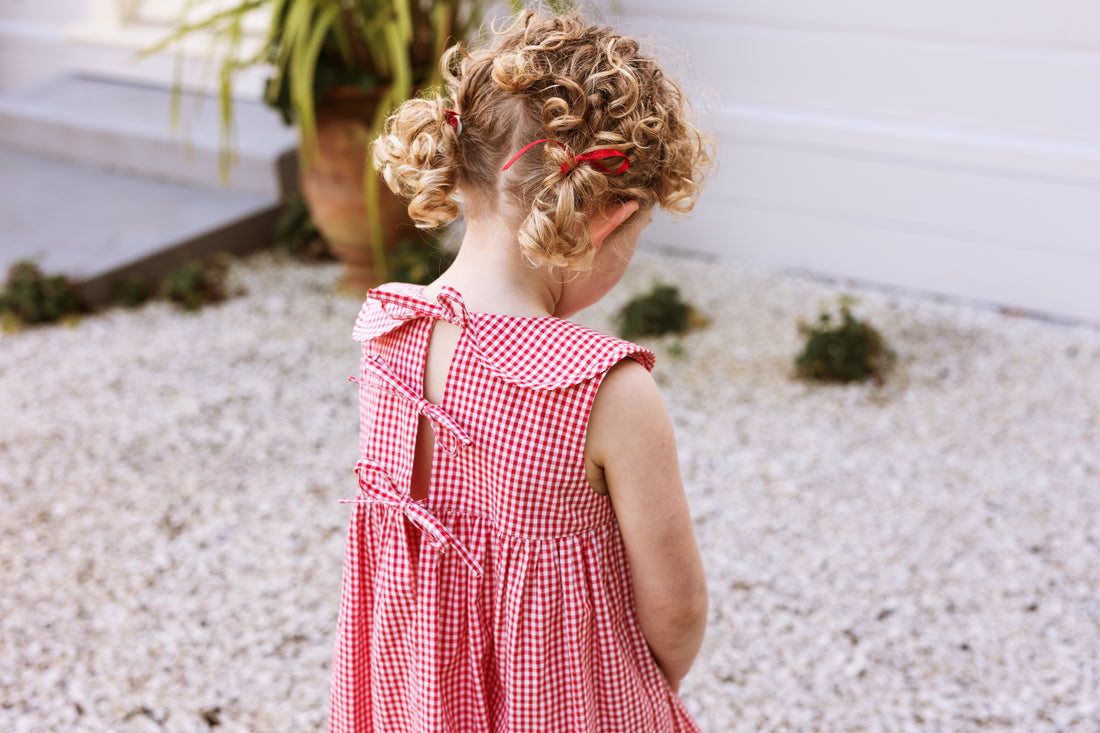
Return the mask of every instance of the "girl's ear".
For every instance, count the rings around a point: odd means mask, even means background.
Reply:
[[[610,205],[601,208],[589,216],[590,241],[597,252],[605,239],[633,214],[639,209],[639,203],[633,200]]]

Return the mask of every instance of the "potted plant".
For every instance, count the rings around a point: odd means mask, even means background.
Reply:
[[[241,0],[231,5],[219,0],[191,0],[170,34],[146,54],[166,49],[196,34],[208,34],[217,70],[223,139],[230,139],[233,82],[240,71],[258,66],[272,69],[264,94],[265,102],[280,111],[285,122],[296,126],[300,134],[300,185],[309,210],[332,251],[345,262],[345,287],[361,290],[388,276],[387,250],[411,224],[403,204],[380,185],[367,156],[367,143],[381,131],[387,112],[417,92],[441,84],[439,61],[444,49],[480,26],[487,0]],[[267,12],[270,21],[264,42],[253,55],[243,55],[246,16]],[[522,0],[508,0],[513,11],[522,9]]]

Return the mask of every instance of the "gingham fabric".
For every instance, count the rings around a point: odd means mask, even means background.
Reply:
[[[587,421],[598,386],[609,368],[627,356],[652,369],[651,351],[556,318],[524,318],[468,312],[459,293],[446,287],[435,302],[422,301],[419,286],[392,284],[370,292],[354,327],[354,338],[363,344],[359,384],[361,425],[359,479],[347,541],[330,704],[330,731],[420,732],[632,732],[699,731],[657,667],[637,625],[625,552],[609,499],[594,493],[586,482],[583,457]],[[438,318],[462,327],[440,406],[423,398],[423,372],[432,325]],[[415,502],[409,496],[416,431],[420,414],[430,419],[436,438],[428,499]]]

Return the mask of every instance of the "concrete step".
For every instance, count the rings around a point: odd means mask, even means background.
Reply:
[[[220,179],[216,99],[206,97],[200,109],[192,97],[181,100],[182,118],[190,121],[181,133],[170,125],[171,90],[82,76],[68,76],[0,95],[0,275],[17,260],[33,259],[46,274],[63,274],[81,283],[84,294],[94,304],[106,300],[113,279],[136,274],[157,279],[184,262],[221,251],[240,253],[272,245],[274,221],[288,192],[297,186],[296,131],[283,126],[276,114],[259,103],[235,102],[237,160],[226,183]]]
[[[180,125],[174,130],[171,121],[172,94],[170,89],[82,76],[65,76],[0,95],[0,145],[62,160],[98,166],[108,170],[163,181],[213,188],[223,187],[219,171],[218,103],[214,97],[183,96],[180,101]],[[233,148],[237,160],[223,186],[229,190],[278,198],[295,185],[297,136],[294,130],[283,125],[276,113],[260,103],[237,101],[233,106],[237,133]]]
[[[18,260],[33,259],[46,274],[63,274],[82,283],[83,294],[94,304],[106,301],[112,280],[134,274],[157,279],[184,262],[218,252],[241,253],[270,245],[281,199],[270,195],[157,181],[114,170],[58,160],[0,147],[0,263],[6,276],[7,268]]]

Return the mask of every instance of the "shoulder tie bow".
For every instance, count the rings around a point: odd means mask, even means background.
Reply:
[[[366,297],[380,302],[384,311],[392,318],[399,320],[407,320],[423,317],[428,317],[446,321],[463,328],[466,326],[469,314],[461,295],[452,287],[444,286],[434,302],[380,289],[369,290]]]

